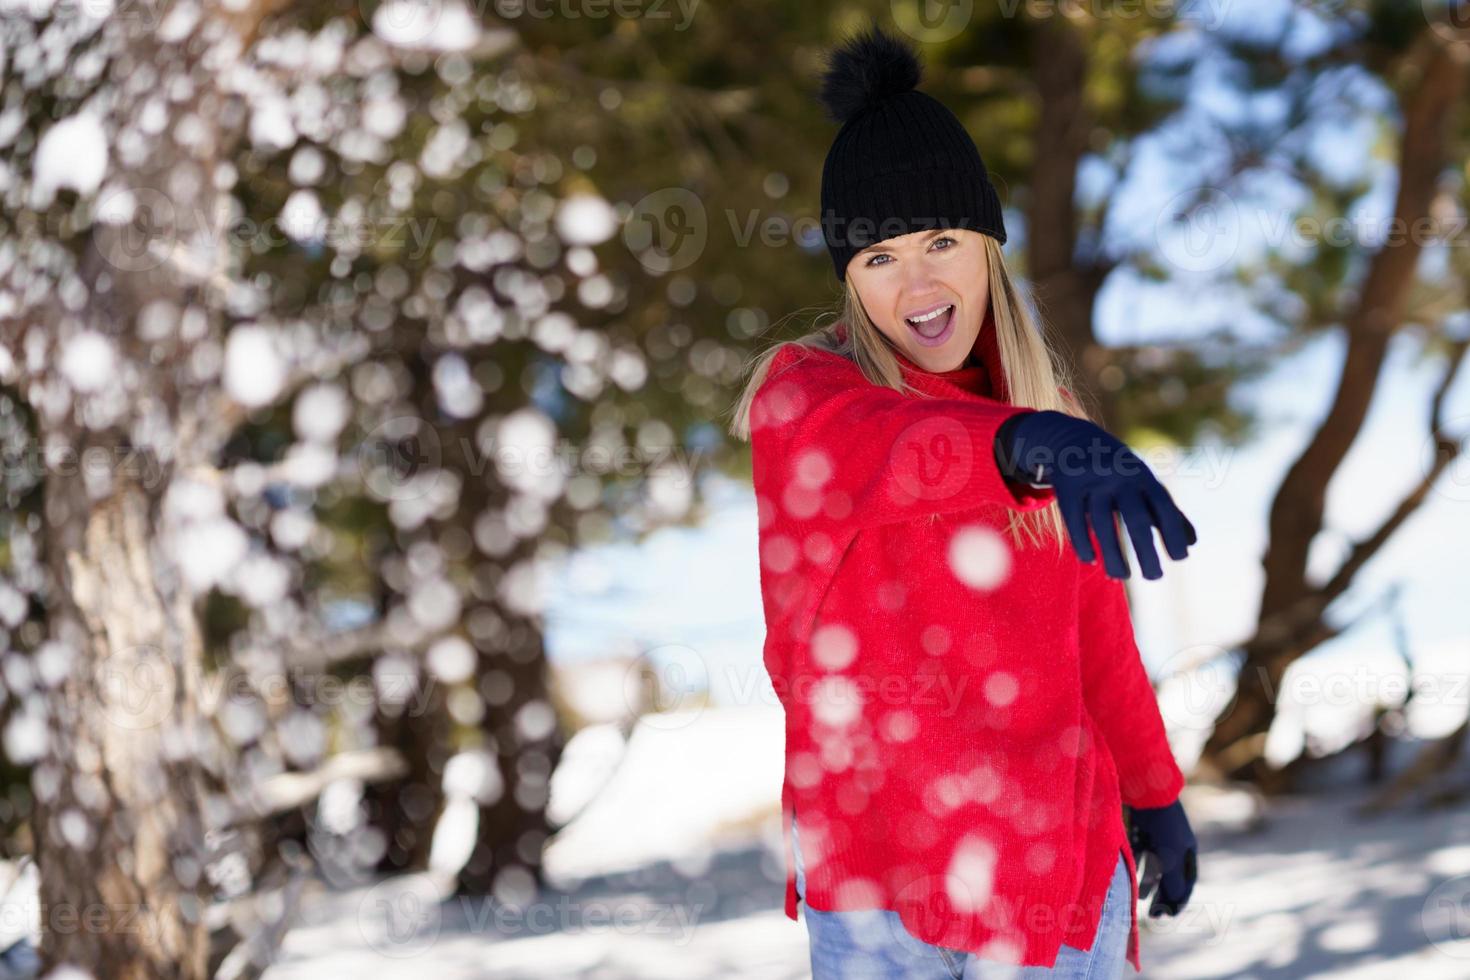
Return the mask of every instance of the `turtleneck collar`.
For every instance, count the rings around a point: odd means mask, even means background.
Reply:
[[[974,345],[962,366],[949,371],[932,372],[920,367],[895,348],[894,353],[905,378],[910,384],[933,393],[934,386],[952,385],[974,394],[1000,401],[1009,401],[993,318],[989,307]],[[840,322],[835,326],[839,341],[846,341],[846,325]]]

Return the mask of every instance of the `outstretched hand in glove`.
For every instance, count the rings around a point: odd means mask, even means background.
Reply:
[[[1157,526],[1169,556],[1177,561],[1186,557],[1188,547],[1197,541],[1197,532],[1147,465],[1124,443],[1093,422],[1054,410],[1029,410],[1007,419],[998,429],[994,448],[998,466],[1005,477],[1037,487],[1052,487],[1076,555],[1087,564],[1096,560],[1087,531],[1089,523],[1097,538],[1107,576],[1126,579],[1130,574],[1115,524],[1115,514],[1121,514],[1145,579],[1160,579],[1162,571],[1153,540],[1153,529]]]

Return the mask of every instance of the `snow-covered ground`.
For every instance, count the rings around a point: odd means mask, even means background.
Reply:
[[[345,893],[311,892],[266,980],[352,976],[446,980],[477,978],[796,978],[809,976],[805,927],[783,917],[779,819],[781,709],[762,706],[693,709],[643,718],[603,789],[548,848],[547,865],[554,884],[517,916],[490,900],[440,903],[424,878],[403,877]],[[1369,821],[1349,816],[1361,789],[1277,800],[1262,814],[1249,796],[1190,786],[1184,800],[1201,843],[1200,878],[1190,904],[1177,919],[1143,920],[1143,975],[1150,978],[1429,980],[1470,977],[1470,853],[1470,810],[1400,811]]]

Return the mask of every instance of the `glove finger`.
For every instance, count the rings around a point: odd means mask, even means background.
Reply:
[[[1196,542],[1197,536],[1192,524],[1179,508],[1166,488],[1160,483],[1154,482],[1144,494],[1158,526],[1166,549],[1172,560],[1181,560],[1187,556],[1188,547]]]
[[[1149,913],[1149,918],[1158,918],[1163,916],[1176,914],[1178,910],[1170,903],[1164,899],[1161,891],[1154,899],[1150,906]]]
[[[1156,855],[1151,855],[1154,859],[1150,892],[1152,897],[1148,913],[1150,918],[1157,918],[1169,914],[1173,904],[1172,897],[1167,888],[1170,873],[1164,870],[1165,862]]]
[[[1173,871],[1163,875],[1159,887],[1159,891],[1166,901],[1177,910],[1187,902],[1192,892],[1192,883],[1188,882],[1181,871]]]
[[[1101,551],[1106,572],[1110,577],[1124,579],[1129,578],[1129,569],[1118,538],[1111,494],[1104,491],[1094,491],[1089,495],[1087,503],[1088,514]]]
[[[1179,875],[1171,873],[1164,875],[1159,884],[1150,908],[1150,918],[1164,915],[1175,916],[1182,910],[1188,901],[1190,889],[1184,886]]]
[[[1060,512],[1068,532],[1074,550],[1080,560],[1090,564],[1095,558],[1086,523],[1085,493],[1074,490],[1070,484],[1056,488],[1055,494]]]
[[[1143,852],[1141,881],[1139,882],[1138,895],[1140,899],[1146,899],[1153,893],[1160,879],[1161,872],[1157,856],[1151,852]]]
[[[1143,495],[1135,491],[1125,490],[1119,494],[1118,500],[1125,526],[1139,563],[1141,572],[1145,579],[1152,580],[1160,578],[1163,572],[1153,541],[1153,514]]]

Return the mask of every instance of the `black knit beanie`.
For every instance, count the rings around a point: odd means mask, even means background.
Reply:
[[[821,100],[831,120],[842,124],[824,162],[821,187],[822,229],[839,280],[845,281],[846,267],[855,253],[872,244],[912,232],[942,228],[963,228],[988,234],[1003,244],[1006,240],[1001,204],[975,144],[955,115],[939,101],[917,90],[923,68],[911,46],[873,27],[843,43],[829,55],[821,86]]]

